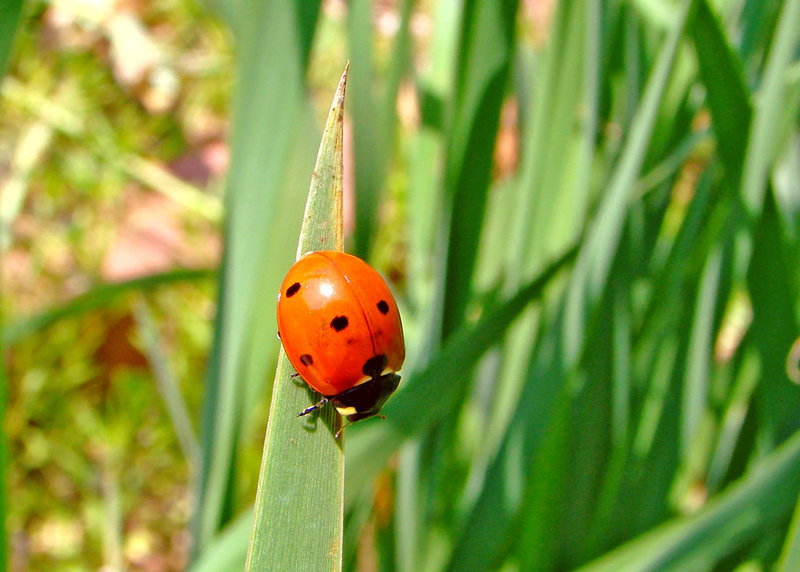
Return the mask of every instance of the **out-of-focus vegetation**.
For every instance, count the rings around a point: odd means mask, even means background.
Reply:
[[[214,311],[214,278],[219,256],[220,183],[227,160],[232,49],[229,33],[200,6],[190,2],[136,3],[28,2],[22,13],[2,90],[0,130],[0,193],[3,338],[8,399],[4,427],[9,450],[6,478],[9,561],[12,570],[97,569],[102,565],[143,569],[181,569],[187,564],[190,546],[188,526],[192,511],[190,455],[197,455],[196,434]],[[170,407],[163,397],[177,395],[183,403]],[[159,341],[147,347],[151,334]]]
[[[84,569],[237,570],[244,564],[279,341],[275,339],[274,292],[293,258],[324,114],[346,58],[351,60],[345,133],[345,246],[379,268],[396,287],[409,348],[401,387],[385,408],[386,419],[361,422],[345,431],[343,568],[415,570],[684,569],[800,568],[800,264],[800,0],[559,1],[449,0],[411,2],[327,1],[94,2],[55,0],[1,5],[0,219],[2,340],[5,364],[5,516],[9,563],[14,570]],[[331,470],[311,458],[305,469],[324,480]]]

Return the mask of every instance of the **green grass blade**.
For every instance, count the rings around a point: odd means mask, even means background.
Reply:
[[[568,363],[575,364],[581,351],[587,316],[593,309],[603,289],[619,241],[624,220],[657,117],[659,105],[667,87],[667,83],[683,32],[690,1],[684,0],[664,42],[650,77],[626,143],[597,213],[588,229],[585,241],[569,286],[570,292],[565,314],[566,358]]]
[[[758,215],[763,205],[769,171],[786,139],[775,135],[784,133],[786,96],[788,81],[787,71],[796,58],[800,33],[800,0],[786,0],[783,4],[763,75],[761,86],[755,97],[755,106],[750,133],[750,139],[742,179],[741,196],[751,215]],[[791,117],[796,117],[796,110]]]
[[[727,42],[719,18],[714,15],[706,0],[695,0],[693,13],[690,19],[690,29],[695,45],[701,78],[706,88],[709,108],[713,119],[712,127],[716,133],[720,156],[729,174],[729,179],[734,185],[738,184],[747,147],[749,128],[752,112],[748,91],[744,82],[741,63]]]
[[[239,572],[243,570],[246,562],[248,541],[252,524],[253,513],[250,509],[240,515],[214,537],[203,552],[200,558],[195,561],[190,568],[191,572]]]
[[[507,85],[514,45],[514,33],[517,3],[509,1],[473,0],[464,4],[455,95],[448,134],[444,176],[444,188],[447,218],[442,223],[446,233],[445,277],[439,283],[438,299],[441,305],[441,338],[445,339],[456,330],[462,319],[469,299],[476,255],[482,227],[501,106]]]
[[[650,570],[674,570],[707,569],[722,557],[761,535],[766,527],[782,515],[789,515],[800,492],[800,481],[796,478],[800,471],[800,432],[757,465],[742,481],[734,485],[694,517],[679,519],[661,526],[580,569],[583,572],[616,572]]]
[[[0,5],[0,79],[4,74],[9,62],[18,25],[22,15],[24,4],[24,0],[4,0]]]
[[[600,48],[598,7],[596,2],[559,2],[554,15],[549,45],[543,57],[536,55],[529,71],[535,78],[532,92],[522,111],[526,120],[523,163],[520,169],[520,188],[515,225],[506,272],[515,284],[535,270],[544,258],[573,242],[581,230],[589,200],[591,166],[594,141],[596,136],[597,82]]]
[[[295,17],[302,68],[306,68],[310,54],[314,33],[319,16],[321,1],[294,0]],[[221,17],[236,36],[244,33],[252,16],[252,4],[247,0],[208,0],[204,2]]]
[[[753,238],[754,243],[747,280],[753,311],[752,336],[761,358],[761,378],[757,399],[763,419],[760,425],[763,443],[778,444],[798,427],[797,412],[800,407],[800,393],[797,388],[789,383],[786,374],[786,359],[800,329],[795,311],[798,301],[797,274],[796,269],[797,249],[796,242],[786,235],[780,222],[774,201],[770,195],[762,211]]]
[[[520,110],[525,120],[523,145],[524,157],[511,207],[513,215],[503,225],[501,247],[494,256],[483,257],[504,259],[502,273],[507,291],[532,274],[552,255],[577,240],[584,222],[591,191],[591,178],[598,106],[597,81],[601,42],[599,16],[600,2],[559,2],[553,17],[548,45],[543,54],[533,53],[527,69],[534,79],[527,105]],[[475,483],[482,480],[486,467],[513,416],[518,397],[530,366],[531,353],[538,325],[538,315],[530,311],[512,330],[505,344],[501,374],[489,418],[483,432],[485,439],[478,463],[473,465],[471,479]]]
[[[170,369],[168,357],[165,352],[161,337],[157,327],[151,310],[143,296],[139,296],[133,305],[133,313],[142,342],[143,349],[152,370],[156,385],[165,405],[179,445],[190,467],[196,467],[199,459],[199,445],[197,437],[193,429],[188,409],[181,393],[178,381]]]
[[[341,424],[341,418],[332,407],[323,408],[319,418],[311,421],[297,419],[297,413],[309,405],[309,398],[316,400],[302,383],[292,379],[293,368],[282,350],[276,374],[269,422],[267,427],[246,570],[287,570],[299,568],[313,570],[340,570],[342,566],[344,463],[343,440],[333,438]],[[343,250],[342,212],[342,173],[344,97],[347,74],[345,70],[334,98],[324,131],[312,179],[296,257],[317,250]]]
[[[394,45],[390,74],[383,89],[376,89],[373,60],[375,52],[373,38],[373,3],[367,0],[356,0],[350,3],[348,14],[349,46],[352,68],[349,81],[350,107],[353,124],[354,171],[355,193],[355,226],[353,234],[353,253],[368,260],[378,220],[378,207],[391,163],[396,120],[395,109],[400,78],[408,58],[408,39],[411,2],[406,0],[402,3],[402,14]]]
[[[689,334],[689,344],[684,385],[682,393],[681,448],[685,461],[697,439],[699,430],[708,411],[709,388],[711,381],[710,371],[713,355],[713,339],[715,332],[715,318],[723,254],[718,248],[711,252],[702,276],[698,290],[691,330]]]
[[[514,525],[519,523],[519,512],[526,486],[526,480],[534,454],[542,449],[542,443],[551,435],[550,442],[553,446],[563,438],[564,424],[555,421],[565,413],[566,397],[563,372],[558,361],[558,328],[543,330],[541,339],[535,341],[538,351],[533,357],[513,415],[516,422],[510,425],[488,468],[479,494],[469,509],[452,548],[448,570],[483,570],[489,568],[498,559],[502,560],[512,541],[519,538],[523,531]],[[534,536],[530,530],[528,536]]]
[[[800,497],[798,497],[798,501],[796,505],[791,525],[787,534],[780,559],[776,568],[777,572],[789,572],[800,569]]]
[[[440,128],[440,121],[433,125],[425,122],[425,99],[440,102],[448,96],[451,89],[461,3],[454,0],[442,0],[436,4],[433,25],[436,32],[433,36],[431,63],[428,72],[417,78],[420,102],[421,124],[411,135],[405,160],[408,164],[407,217],[408,234],[408,268],[409,296],[415,305],[429,307],[430,292],[434,269],[430,254],[433,250],[437,232],[437,224],[441,217],[442,198],[440,190],[440,174],[437,168],[442,161],[444,143]],[[432,318],[431,312],[421,311],[421,315]]]

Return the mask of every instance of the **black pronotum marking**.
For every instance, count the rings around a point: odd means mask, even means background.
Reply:
[[[301,286],[302,285],[298,282],[294,282],[286,291],[286,296],[287,298],[292,296],[298,292]]]
[[[380,300],[377,304],[377,307],[380,312],[385,315],[389,312],[389,307],[388,303],[384,300]]]
[[[401,377],[393,373],[389,373],[356,386],[341,393],[331,398],[335,407],[339,409],[353,407],[356,412],[346,417],[350,423],[377,415],[385,402],[398,386]]]
[[[303,365],[307,366],[311,366],[313,363],[313,359],[311,355],[309,354],[301,354],[300,357],[300,361]]]
[[[376,354],[365,362],[362,368],[363,373],[373,378],[377,378],[380,377],[387,364],[388,360],[386,354]]]
[[[336,316],[331,322],[331,327],[338,332],[344,330],[348,325],[348,320],[346,316]]]

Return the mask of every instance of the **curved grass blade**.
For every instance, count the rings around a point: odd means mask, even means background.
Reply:
[[[246,569],[251,570],[285,570],[301,568],[312,570],[340,570],[342,566],[344,466],[343,440],[334,438],[334,433],[341,427],[341,418],[332,407],[323,408],[318,418],[307,421],[298,419],[296,414],[317,399],[302,383],[292,379],[293,368],[281,350],[274,384],[270,417],[267,428]],[[345,67],[328,116],[312,179],[297,251],[297,259],[309,252],[322,249],[343,250],[342,202],[343,113],[347,71]]]
[[[217,271],[210,269],[180,269],[157,274],[149,275],[122,282],[99,285],[84,293],[62,304],[33,315],[19,319],[7,325],[2,332],[2,342],[5,347],[12,346],[23,338],[40,331],[63,319],[77,316],[87,312],[108,306],[114,299],[131,292],[144,291],[163,285],[178,282],[211,279],[217,277]]]

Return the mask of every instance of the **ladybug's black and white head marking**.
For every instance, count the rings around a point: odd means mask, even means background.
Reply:
[[[377,415],[388,398],[395,390],[399,384],[400,376],[395,373],[390,373],[374,378],[343,392],[329,399],[340,414],[345,415],[350,423]]]

